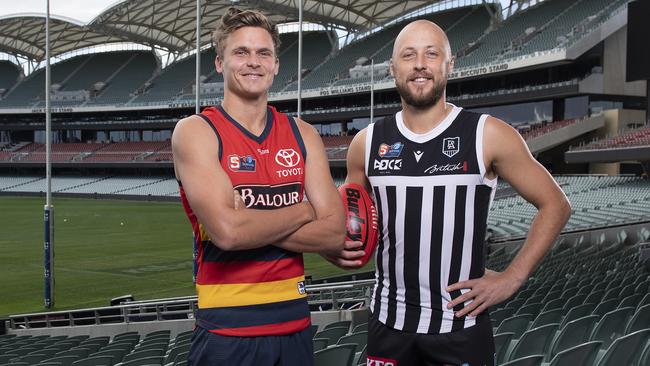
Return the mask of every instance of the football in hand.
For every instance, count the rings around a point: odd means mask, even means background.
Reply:
[[[359,258],[364,266],[369,260],[373,254],[378,240],[378,215],[372,198],[362,186],[354,183],[347,183],[340,186],[339,189],[344,205],[346,213],[346,229],[347,231],[346,240],[353,241],[358,241],[362,243],[362,247],[360,249],[365,251],[364,257]]]

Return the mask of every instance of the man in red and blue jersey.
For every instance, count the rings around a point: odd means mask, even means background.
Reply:
[[[268,93],[279,66],[278,58],[279,38],[277,27],[259,12],[231,8],[224,14],[214,34],[214,43],[217,49],[216,70],[224,76],[224,98],[221,105],[204,109],[202,113],[181,120],[174,130],[172,142],[176,175],[180,185],[182,202],[199,244],[196,286],[199,307],[188,365],[313,365],[310,315],[305,293],[303,252],[338,253],[344,246],[345,226],[344,209],[330,174],[325,150],[317,132],[310,124],[278,112],[267,104]],[[302,200],[305,193],[310,202]]]

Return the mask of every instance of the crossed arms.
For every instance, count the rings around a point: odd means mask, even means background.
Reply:
[[[298,252],[338,252],[343,245],[345,232],[343,206],[331,177],[323,144],[316,130],[305,122],[296,120],[308,153],[308,158],[305,164],[305,191],[310,202],[304,201],[294,205],[272,210],[244,209],[243,205],[236,205],[236,199],[231,181],[218,162],[219,143],[211,128],[199,116],[192,116],[179,121],[171,138],[176,176],[182,182],[188,202],[199,220],[204,226],[213,243],[223,250],[238,250],[251,249],[272,244],[287,250]]]

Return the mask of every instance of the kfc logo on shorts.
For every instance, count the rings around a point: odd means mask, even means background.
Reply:
[[[277,153],[275,157],[276,163],[286,168],[290,168],[294,167],[299,164],[300,160],[300,156],[295,150],[291,149],[280,149]]]
[[[398,364],[396,360],[382,358],[370,356],[367,356],[367,366],[397,366]]]

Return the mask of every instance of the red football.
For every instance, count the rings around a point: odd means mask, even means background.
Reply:
[[[360,259],[363,266],[367,263],[373,254],[376,245],[378,240],[378,215],[373,201],[371,197],[365,189],[361,185],[353,183],[347,183],[340,186],[339,189],[344,205],[346,212],[346,224],[347,234],[346,239],[352,241],[361,241],[363,245],[361,249],[365,251],[365,255]]]

